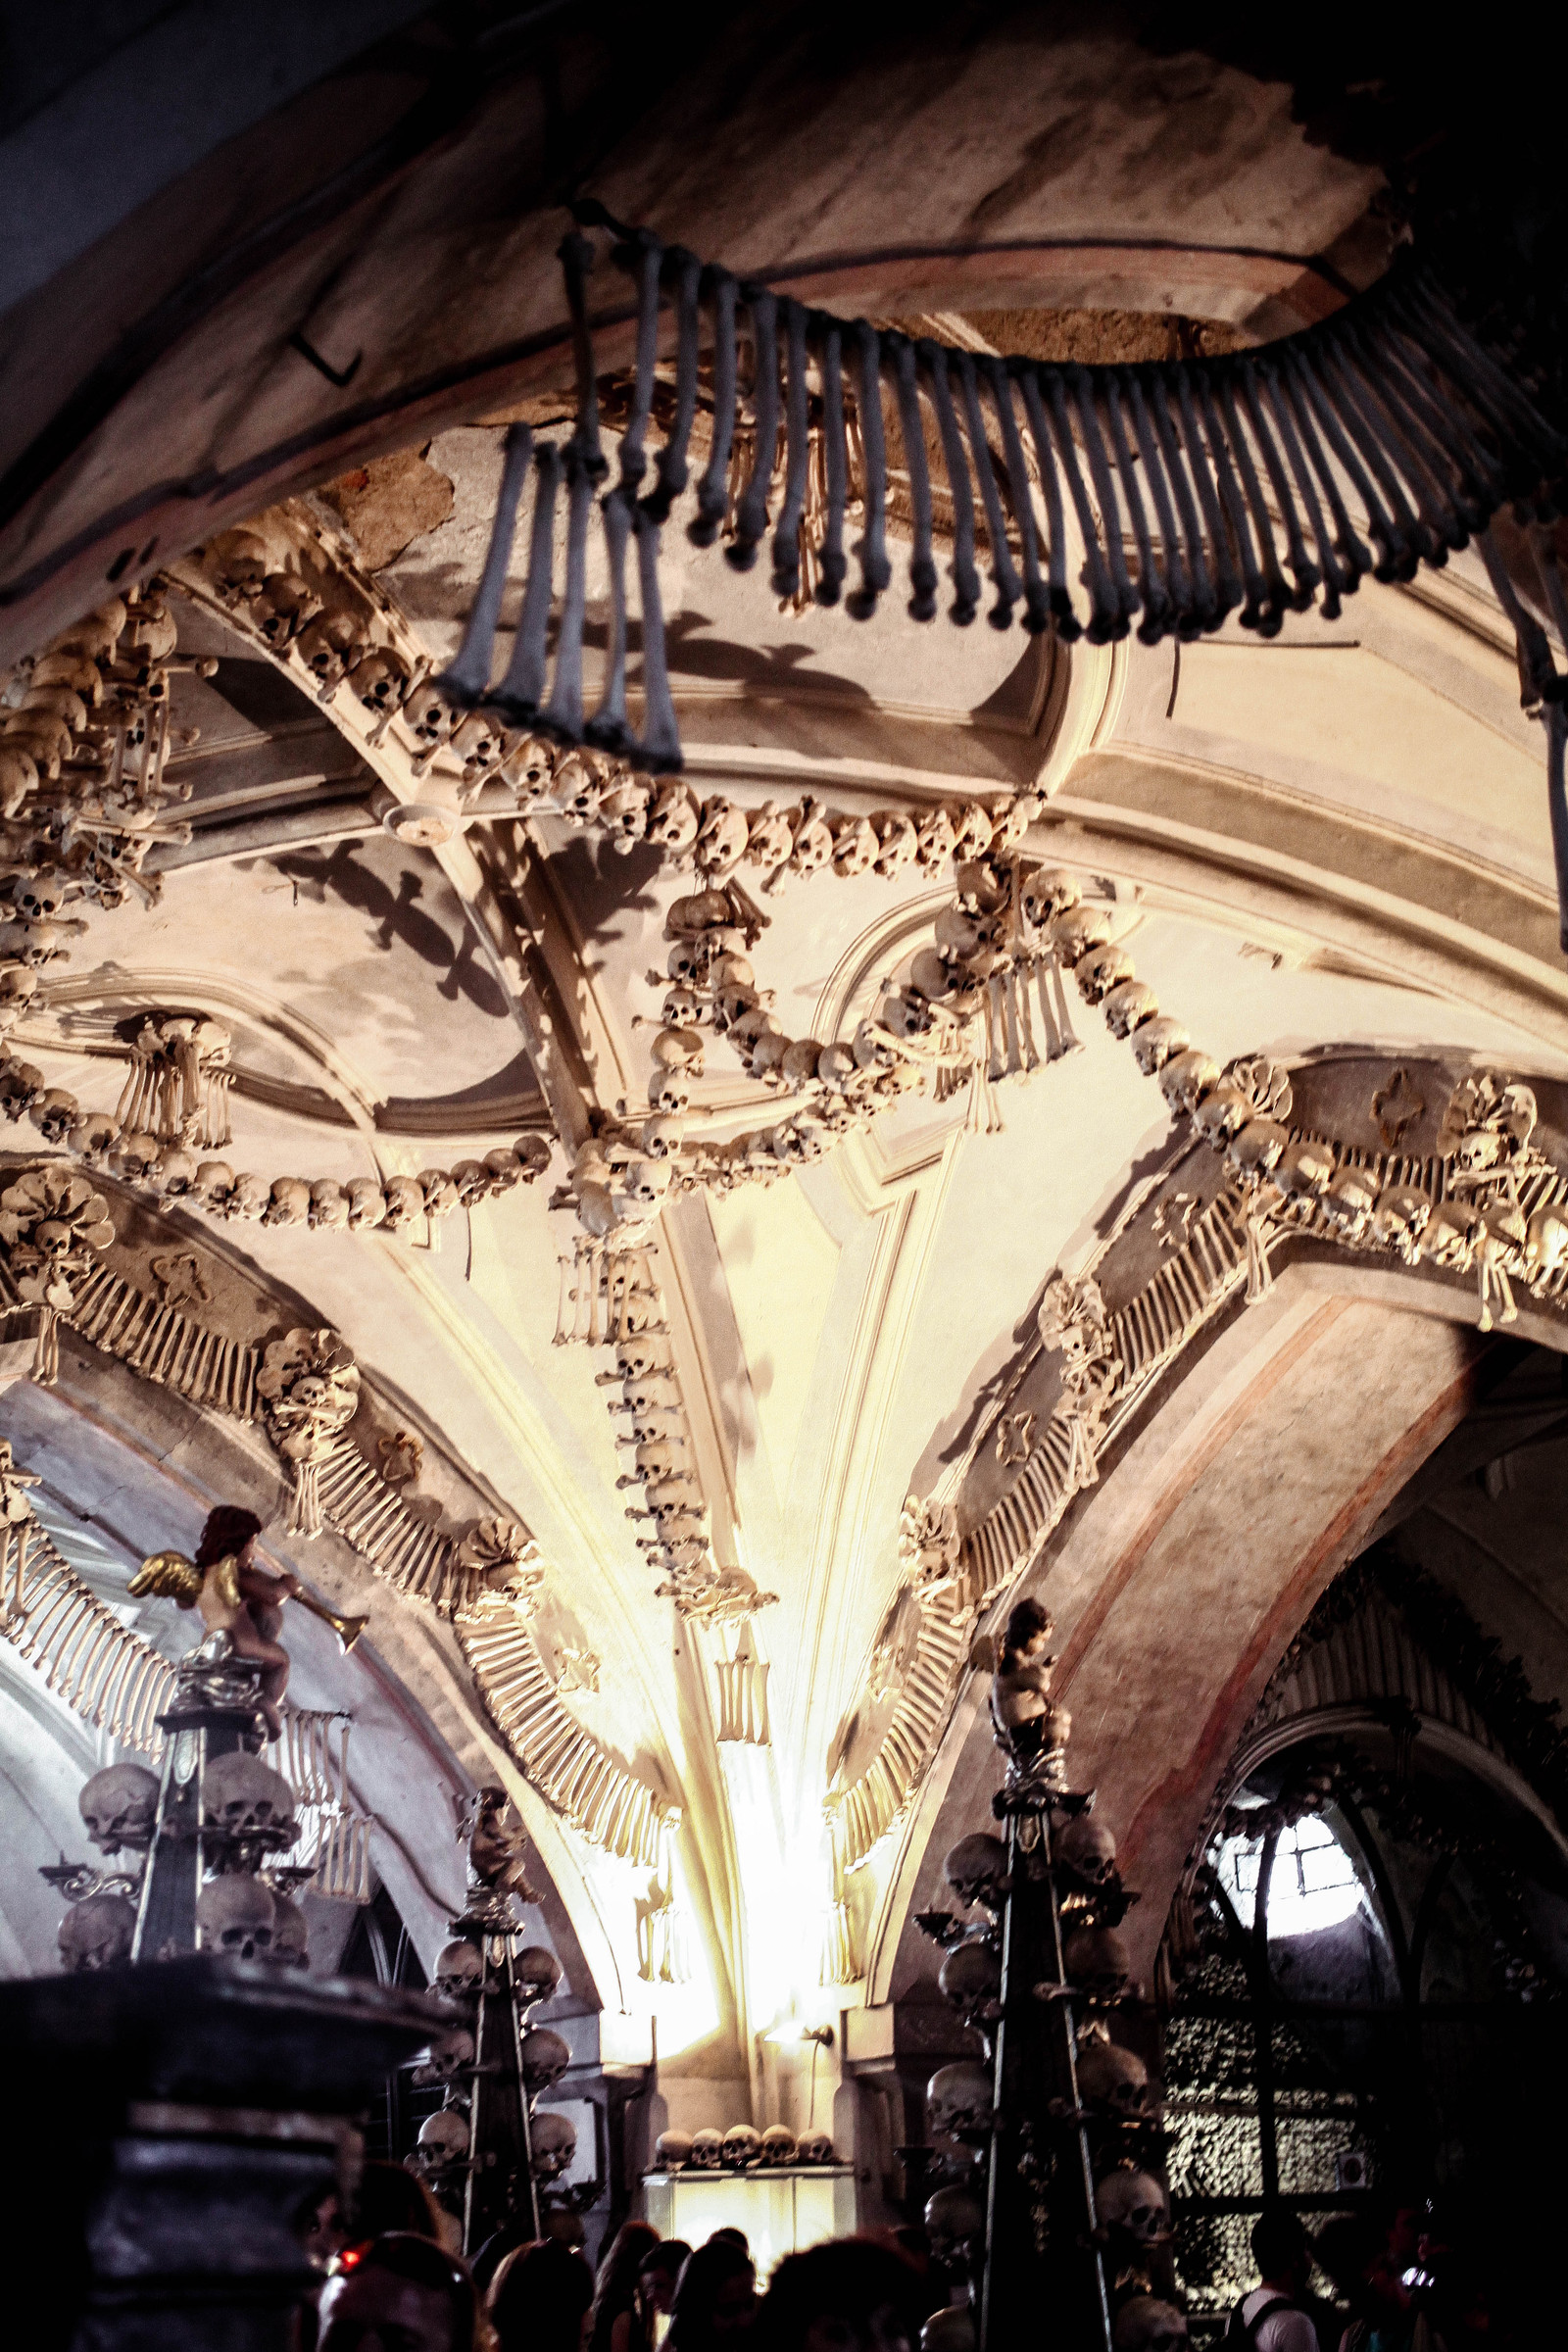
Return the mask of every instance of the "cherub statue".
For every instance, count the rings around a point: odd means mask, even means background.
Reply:
[[[507,1793],[500,1786],[488,1785],[478,1790],[471,1816],[465,1823],[471,1895],[480,1889],[499,1897],[514,1892],[524,1904],[540,1899],[525,1874],[522,1828],[512,1815]]]
[[[1039,1600],[1024,1598],[1009,1612],[993,1675],[991,1708],[996,1741],[1020,1761],[1032,1760],[1043,1749],[1054,1749],[1063,1743],[1070,1718],[1050,1695],[1054,1659],[1048,1646],[1054,1630],[1054,1621]]]
[[[208,1514],[194,1563],[177,1551],[161,1552],[146,1559],[127,1587],[131,1596],[158,1595],[173,1598],[181,1608],[196,1607],[209,1634],[220,1632],[229,1636],[235,1656],[260,1663],[259,1704],[272,1740],[282,1733],[281,1707],[291,1660],[277,1640],[285,1600],[302,1595],[299,1582],[287,1571],[275,1576],[255,1564],[254,1551],[262,1523],[254,1513],[240,1506],[220,1505]]]

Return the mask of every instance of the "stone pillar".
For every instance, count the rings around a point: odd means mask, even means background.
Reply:
[[[361,2147],[355,2122],[393,2067],[450,2021],[443,2005],[423,1994],[346,1980],[313,1981],[261,1966],[197,1958],[0,1985],[0,2044],[8,2051],[15,2114],[25,2119],[26,2159],[13,2169],[10,2215],[14,2300],[39,2352],[289,2352],[299,2298],[320,2281],[306,2266],[294,2220],[301,2206],[334,2184],[351,2185]]]

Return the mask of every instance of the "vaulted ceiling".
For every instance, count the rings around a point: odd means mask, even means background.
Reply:
[[[349,1441],[378,1482],[406,1431],[422,1451],[417,1481],[299,1536],[264,1421],[145,1378],[106,1327],[66,1334],[56,1389],[15,1376],[0,1418],[66,1558],[166,1652],[183,1638],[171,1604],[124,1601],[127,1568],[233,1492],[259,1498],[273,1554],[371,1628],[348,1661],[315,1623],[296,1629],[296,1695],[354,1712],[356,1801],[378,1822],[372,1855],[428,1958],[460,1888],[449,1798],[501,1776],[536,1838],[575,2006],[658,2025],[667,2079],[737,2114],[755,2097],[778,2020],[889,1996],[916,1966],[904,1924],[993,1784],[967,1643],[1025,1571],[1057,1613],[1078,1738],[1144,1873],[1152,1940],[1246,1713],[1310,1603],[1478,1394],[1477,1287],[1314,1245],[1249,1307],[1237,1259],[1051,1524],[1028,1533],[965,1620],[915,1606],[905,1497],[956,1507],[965,1541],[994,1503],[1048,1283],[1125,1262],[1128,1302],[1215,1197],[1158,1085],[1068,984],[1074,1048],[996,1087],[994,1132],[973,1089],[908,1097],[770,1182],[702,1182],[670,1196],[651,1234],[688,1449],[733,1607],[674,1607],[646,1552],[614,1351],[562,1337],[562,1257],[585,1268],[569,1177],[592,1135],[645,1115],[682,861],[518,796],[501,766],[434,840],[412,809],[458,807],[461,760],[306,664],[228,586],[233,526],[251,521],[313,577],[345,582],[410,671],[451,660],[478,586],[510,420],[569,432],[570,348],[557,269],[563,187],[823,305],[914,322],[964,348],[1109,359],[1254,343],[1324,314],[1388,261],[1383,166],[1355,141],[1309,136],[1286,76],[1032,11],[851,53],[807,11],[737,16],[671,63],[640,26],[649,88],[633,92],[613,27],[552,11],[540,34],[496,17],[493,69],[461,108],[448,19],[383,7],[354,56],[318,30],[264,119],[231,96],[201,139],[34,238],[4,365],[13,501],[0,522],[6,654],[22,665],[115,588],[164,600],[176,627],[166,779],[181,795],[123,905],[71,900],[69,936],[11,1039],[51,1087],[112,1113],[141,1015],[199,1010],[229,1031],[233,1172],[380,1187],[517,1148],[526,1181],[395,1231],[209,1213],[101,1157],[117,1276],[147,1290],[188,1257],[185,1307],[259,1348],[293,1327],[336,1331],[364,1383]],[[807,608],[668,530],[662,568],[672,682],[692,791],[757,815],[811,797],[840,821],[1035,795],[1020,857],[1068,871],[1160,1003],[1217,1063],[1260,1055],[1292,1072],[1343,1154],[1437,1153],[1446,1097],[1478,1065],[1536,1088],[1543,1169],[1567,1164],[1568,1018],[1539,726],[1522,714],[1512,630],[1474,553],[1258,638],[1103,647]],[[738,871],[759,922],[750,959],[787,1037],[851,1040],[953,900],[952,868],[909,861],[893,874]],[[99,1740],[0,1644],[14,1879],[70,1841],[75,1784]],[[487,1514],[527,1531],[543,1570],[527,1602],[434,1609],[365,1529],[393,1509],[453,1547]],[[781,1097],[710,1035],[688,1126],[711,1144],[775,1125]],[[30,1889],[5,1898],[6,1964],[47,1965],[54,1915]],[[685,1983],[647,1975],[649,1917],[672,1893],[691,1957]],[[22,158],[77,92],[63,78],[10,133]],[[1542,1674],[1560,1682],[1562,1593],[1537,1561],[1531,1601],[1558,1630]],[[604,657],[607,577],[589,567],[589,698]],[[766,1740],[725,1715],[766,1665]],[[1554,1293],[1521,1300],[1531,1337],[1561,1347]],[[1454,1568],[1487,1622],[1525,1621]],[[536,1685],[561,1754],[517,1711]],[[503,601],[498,661],[516,629],[520,572]],[[24,1123],[3,1137],[18,1160],[48,1154]],[[601,349],[624,365],[632,328],[610,318]],[[152,72],[150,20],[121,69]]]

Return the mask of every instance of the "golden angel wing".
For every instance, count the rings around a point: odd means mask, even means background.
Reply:
[[[130,1580],[127,1590],[131,1597],[155,1596],[172,1597],[184,1609],[194,1606],[200,1594],[204,1580],[203,1571],[184,1555],[171,1549],[146,1558]]]

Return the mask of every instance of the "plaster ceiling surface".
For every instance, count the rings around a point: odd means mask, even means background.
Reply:
[[[599,1660],[598,1689],[571,1701],[596,1738],[689,1809],[683,1869],[711,1985],[731,1978],[757,2019],[803,1999],[802,1958],[780,1962],[778,1903],[821,1903],[823,1789],[865,1702],[865,1659],[902,1580],[898,1521],[906,1494],[950,1491],[980,1435],[980,1415],[1053,1268],[1087,1262],[1170,1133],[1159,1093],[1088,1007],[1075,1008],[1080,1050],[997,1093],[1002,1132],[967,1133],[964,1102],[912,1102],[773,1188],[688,1199],[665,1214],[661,1257],[718,1553],[773,1596],[748,1637],[769,1671],[770,1747],[714,1758],[710,1715],[691,1702],[692,1650],[639,1553],[598,1350],[555,1345],[559,1258],[574,1228],[543,1183],[408,1236],[227,1226],[222,1246],[343,1336],[369,1380],[427,1440],[432,1508],[450,1457],[533,1533],[551,1566],[558,1638]],[[675,688],[703,783],[754,808],[807,789],[851,811],[1049,772],[1077,699],[1097,713],[1057,800],[1087,809],[1109,763],[1135,755],[1156,780],[1208,772],[1333,810],[1343,836],[1368,823],[1543,893],[1541,790],[1494,630],[1414,596],[1375,597],[1379,651],[1338,628],[1262,649],[1237,635],[1185,651],[1174,711],[1169,652],[1054,656],[1018,634],[783,613],[761,580],[686,550],[671,565],[671,602],[704,623],[676,636]],[[518,1005],[443,861],[378,828],[375,776],[347,748],[332,712],[187,605],[192,650],[219,646],[215,676],[176,678],[177,770],[192,781],[193,844],[165,853],[158,905],[90,909],[18,1037],[50,1081],[112,1107],[127,1013],[153,1003],[213,1010],[233,1029],[233,1164],[318,1176],[388,1175],[488,1149],[538,1097]],[[1192,874],[1151,883],[1106,836],[1073,860],[1160,1001],[1218,1060],[1260,1050],[1288,1060],[1349,1041],[1398,1059],[1423,1046],[1556,1070],[1568,1059],[1510,1008],[1323,940],[1310,899],[1285,924]],[[604,1110],[638,1115],[665,983],[664,917],[691,878],[546,815],[532,824],[531,866],[567,942],[570,1004]],[[927,937],[945,889],[913,865],[893,879],[790,876],[753,898],[762,923],[752,957],[786,1033],[847,1036]],[[416,537],[378,576],[437,659],[449,656],[478,574],[500,434],[493,426],[441,436],[425,461],[454,483],[453,518]],[[694,1131],[722,1136],[777,1116],[777,1101],[715,1037],[694,1089]],[[619,1867],[589,1862],[579,1882],[630,1975],[630,1898]],[[1035,838],[1047,858],[1080,820],[1049,800]]]
[[[82,905],[12,1041],[52,1086],[112,1111],[137,1018],[155,1008],[212,1012],[231,1031],[231,1165],[267,1177],[391,1181],[537,1138],[538,1180],[394,1233],[213,1217],[105,1176],[125,1250],[168,1238],[258,1343],[294,1327],[334,1329],[362,1371],[365,1458],[404,1432],[423,1448],[410,1509],[455,1545],[482,1512],[514,1521],[537,1543],[543,1584],[530,1636],[567,1726],[679,1818],[651,1864],[597,1846],[526,1753],[456,1623],[419,1603],[343,1525],[298,1534],[264,1420],[230,1426],[73,1339],[58,1393],[14,1378],[0,1421],[116,1608],[139,1547],[185,1543],[222,1476],[269,1501],[273,1551],[371,1628],[346,1664],[314,1623],[297,1632],[300,1701],[352,1706],[381,1871],[424,1950],[457,1891],[451,1798],[501,1777],[536,1841],[576,2000],[659,2017],[662,2053],[739,2115],[755,2104],[767,2030],[888,1989],[917,1886],[992,1765],[960,1647],[918,1783],[844,1890],[824,1804],[878,1747],[920,1642],[899,1525],[906,1497],[950,1503],[986,1447],[1052,1276],[1091,1272],[1164,1182],[1181,1142],[1159,1088],[1069,984],[1075,1049],[996,1089],[909,1097],[777,1181],[681,1192],[649,1230],[690,1450],[718,1561],[757,1589],[729,1620],[675,1609],[649,1559],[614,1355],[562,1328],[563,1285],[599,1280],[573,1161],[597,1134],[641,1126],[661,1022],[671,908],[700,886],[690,867],[552,812],[459,796],[454,764],[370,723],[347,684],[318,690],[212,582],[213,533],[246,510],[220,470],[243,460],[270,514],[432,671],[453,657],[480,578],[509,415],[564,440],[563,321],[539,215],[470,257],[498,292],[488,320],[451,263],[459,182],[505,143],[494,120],[399,215],[411,289],[443,283],[438,329],[411,324],[375,277],[377,238],[342,266],[318,328],[388,401],[417,360],[476,368],[466,402],[433,394],[417,428],[325,421],[316,374],[235,339],[193,409],[159,423],[154,367],[25,540],[32,555],[86,518],[116,467],[212,459],[212,497],[169,558],[182,666],[172,676],[171,777],[190,794],[147,860],[153,904]],[[662,541],[671,678],[692,787],[756,813],[811,796],[838,819],[1034,792],[1023,858],[1065,867],[1159,1001],[1217,1063],[1259,1054],[1300,1070],[1358,1055],[1351,1150],[1379,1151],[1376,1103],[1414,1063],[1568,1081],[1568,994],[1558,943],[1540,729],[1522,715],[1509,627],[1472,556],[1258,642],[1233,624],[1201,644],[1097,648],[906,616],[906,545],[876,619],[781,609],[766,576],[689,543],[680,508]],[[929,304],[974,348],[999,305],[1044,336],[1043,303],[1103,305],[1161,333],[1173,311],[1270,332],[1310,253],[1355,237],[1380,174],[1307,136],[1288,88],[1190,56],[1131,66],[1123,33],[1071,29],[1045,46],[1060,104],[1037,137],[1043,45],[1009,17],[956,66],[940,42],[897,76],[830,89],[789,42],[740,111],[791,155],[797,211],[781,222],[760,164],[696,66],[690,149],[633,126],[605,143],[595,186],[628,217],[852,303]],[[1233,1292],[1214,1347],[1162,1392],[1029,1570],[1059,1587],[1090,1745],[1169,1879],[1237,1709],[1361,1529],[1469,1400],[1477,1302],[1334,1292],[1296,1270],[1258,1316]],[[951,867],[908,864],[892,876],[740,872],[757,983],[789,1037],[851,1042],[953,901]],[[0,1752],[29,1858],[71,1834],[71,1791],[96,1738],[1,1655]],[[775,1125],[790,1102],[708,1032],[686,1133],[711,1145]],[[639,1914],[672,1894],[689,1922],[691,1984],[640,1975]],[[721,1669],[766,1667],[767,1739],[719,1738]],[[1041,245],[975,276],[973,252],[877,261],[876,233],[950,244],[961,209],[966,246]],[[867,1946],[862,1974],[828,1984],[817,1935],[839,1897]],[[47,1954],[47,1904],[0,1904],[0,1961]],[[587,570],[589,704],[609,641],[608,577],[596,539]],[[1498,1587],[1495,1614],[1556,1604],[1544,1554]],[[434,848],[397,836],[423,793],[462,821]],[[902,157],[861,218],[862,162],[891,122]],[[1444,1526],[1481,1558],[1484,1515],[1449,1496]],[[503,598],[496,662],[510,658],[521,598],[520,556]],[[489,334],[537,339],[522,363],[477,368]],[[739,184],[719,218],[708,181],[717,151]],[[800,116],[768,110],[804,77],[817,95]],[[1199,126],[1181,150],[1160,143],[1172,108]],[[140,1629],[177,1647],[169,1611]]]

